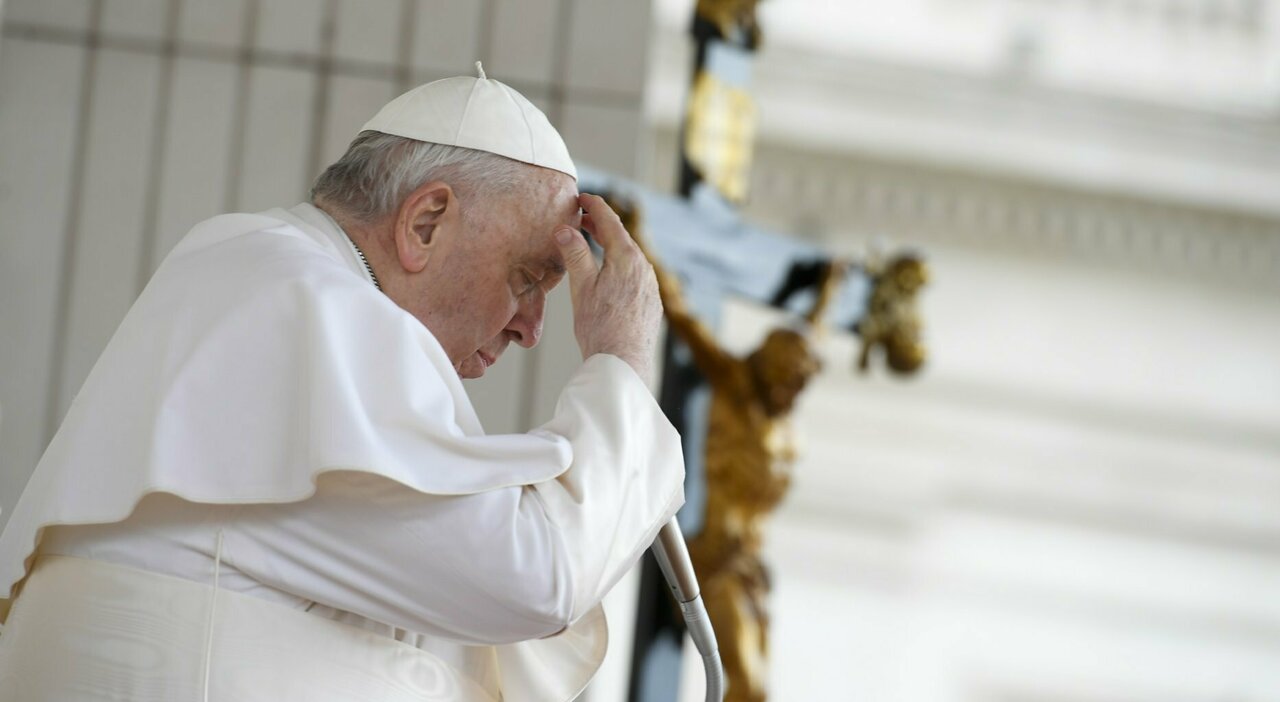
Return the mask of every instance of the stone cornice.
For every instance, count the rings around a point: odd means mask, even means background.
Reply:
[[[1228,286],[1270,290],[1280,289],[1280,218],[1134,195],[938,165],[772,143],[757,146],[747,216],[764,225],[825,241],[836,248],[851,249],[881,238],[893,246],[943,244],[1022,253],[1179,276],[1194,276]],[[673,131],[659,130],[655,153],[667,159],[675,151]],[[654,163],[658,174],[674,173],[674,164]]]

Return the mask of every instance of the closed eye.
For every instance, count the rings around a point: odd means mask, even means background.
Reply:
[[[520,275],[519,282],[513,281],[513,290],[519,290],[518,295],[524,297],[538,290],[545,295],[550,293],[561,281],[565,274],[565,269],[559,262],[547,258],[543,265],[521,266],[516,269]]]
[[[535,278],[527,271],[522,273],[526,285],[520,294],[522,296],[530,294],[541,287],[542,280]]]

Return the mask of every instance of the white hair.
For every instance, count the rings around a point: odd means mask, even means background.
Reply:
[[[325,170],[316,180],[310,192],[311,203],[336,207],[345,215],[366,224],[371,224],[394,212],[411,192],[426,182],[438,180],[448,183],[458,195],[466,217],[471,204],[521,188],[531,174],[532,167],[509,158],[474,149],[425,142],[369,130],[358,134],[341,158]]]

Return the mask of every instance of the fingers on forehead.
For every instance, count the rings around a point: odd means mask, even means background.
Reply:
[[[616,216],[616,214],[605,199],[597,195],[588,193],[585,193],[580,196],[580,202],[587,212],[593,212],[597,214],[607,212]]]
[[[635,249],[636,245],[622,223],[620,218],[604,199],[596,195],[582,194],[581,201],[585,211],[583,215],[583,227],[589,231],[600,245],[607,250],[621,251]]]

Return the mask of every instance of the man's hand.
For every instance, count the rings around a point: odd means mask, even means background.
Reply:
[[[556,232],[556,239],[565,260],[575,320],[575,333],[584,359],[596,353],[613,354],[630,364],[641,378],[649,383],[662,310],[653,268],[625,229],[616,213],[599,196],[584,194],[578,199],[584,210],[582,225],[604,249],[603,263],[597,266],[586,240],[570,227]]]

